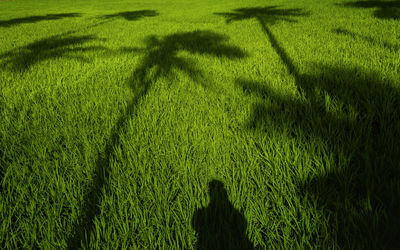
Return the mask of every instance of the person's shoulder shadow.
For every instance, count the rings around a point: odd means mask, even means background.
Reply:
[[[247,223],[245,218],[230,202],[223,183],[217,180],[212,180],[209,184],[209,188],[210,202],[208,206],[197,210],[192,219],[192,226],[196,231],[198,239],[196,247],[198,249],[254,249],[253,245],[247,237],[246,232]]]

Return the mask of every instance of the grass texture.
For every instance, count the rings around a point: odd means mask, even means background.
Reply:
[[[101,0],[8,0],[0,3],[0,249],[261,249],[348,249],[388,249],[400,247],[400,46],[400,1],[387,1],[247,0],[194,1],[182,0]]]

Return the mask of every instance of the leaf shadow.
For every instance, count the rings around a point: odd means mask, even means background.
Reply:
[[[319,173],[304,180],[300,180],[299,191],[303,197],[307,197],[323,211],[330,224],[331,235],[337,239],[339,246],[345,248],[395,248],[400,246],[397,240],[400,235],[399,225],[400,221],[400,193],[399,172],[400,150],[397,144],[400,137],[400,113],[397,108],[400,103],[400,90],[393,87],[393,83],[382,81],[378,73],[366,73],[356,68],[350,69],[328,66],[320,67],[320,74],[312,75],[296,74],[296,83],[303,93],[302,97],[294,98],[271,88],[269,84],[238,79],[236,83],[245,92],[261,96],[261,101],[253,106],[249,122],[249,128],[265,132],[275,130],[280,133],[291,131],[288,136],[309,145],[316,138],[326,147],[327,157],[332,157],[331,169],[314,169]],[[336,104],[339,108],[335,111],[328,107]]]
[[[82,15],[79,13],[60,13],[58,14],[50,14],[39,16],[30,16],[21,18],[17,18],[13,19],[0,21],[0,27],[10,27],[16,25],[28,23],[35,23],[40,21],[55,20],[66,18],[80,17]]]
[[[304,16],[298,9],[273,16],[266,16],[270,10],[246,8],[227,13],[219,13],[227,18],[227,22],[256,18],[277,54],[290,73],[294,77],[299,96],[295,98],[272,88],[266,83],[238,79],[236,83],[245,93],[256,94],[262,100],[253,106],[248,125],[250,129],[268,133],[271,129],[281,133],[289,133],[288,136],[309,144],[316,138],[326,146],[329,156],[333,158],[333,168],[324,172],[322,168],[315,170],[320,173],[300,181],[299,190],[303,197],[309,197],[323,211],[331,226],[330,231],[332,236],[337,238],[338,244],[344,248],[383,248],[400,247],[397,240],[400,235],[399,227],[400,209],[400,189],[399,174],[400,149],[397,145],[400,137],[400,112],[397,107],[400,103],[400,93],[394,82],[384,81],[378,73],[363,71],[357,68],[349,69],[331,66],[315,65],[316,75],[301,74],[286,51],[278,42],[267,25],[286,20],[292,16]]]
[[[92,41],[99,40],[95,35],[71,35],[68,33],[52,36],[31,43],[25,46],[0,54],[1,66],[9,69],[13,71],[25,71],[36,64],[46,60],[60,58],[60,57],[72,59],[76,59],[81,61],[88,62],[90,58],[86,58],[80,55],[81,53],[85,52],[102,50],[106,50],[106,48],[102,46],[83,46],[87,43]]]
[[[262,26],[271,25],[284,21],[285,22],[289,22],[293,23],[298,22],[292,17],[298,17],[307,16],[310,14],[303,11],[299,8],[295,8],[289,9],[277,8],[280,6],[268,6],[264,7],[259,7],[241,8],[235,9],[230,12],[224,12],[214,13],[215,15],[219,15],[225,17],[228,24],[235,21],[242,21],[248,19],[256,19]]]
[[[136,21],[143,18],[148,17],[154,17],[159,15],[157,11],[151,10],[140,10],[136,11],[127,11],[111,14],[100,16],[100,18],[105,19],[123,18],[124,19],[128,21]]]
[[[368,1],[364,1],[346,2],[336,5],[355,8],[361,8],[368,9],[372,8],[376,10],[374,10],[374,15],[376,18],[385,19],[396,19],[394,20],[400,19],[400,1],[396,0],[388,1],[383,1],[372,0]]]

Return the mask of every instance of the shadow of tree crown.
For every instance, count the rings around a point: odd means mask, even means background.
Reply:
[[[247,19],[255,18],[262,21],[266,24],[273,24],[279,21],[297,22],[290,17],[295,17],[306,16],[310,13],[304,12],[298,8],[286,9],[276,8],[279,6],[268,6],[266,7],[240,8],[235,9],[231,12],[214,13],[214,14],[223,16],[226,18],[226,22],[229,23],[233,21],[239,21]]]
[[[159,15],[157,11],[151,10],[142,10],[138,11],[131,11],[119,12],[114,14],[104,15],[100,17],[106,19],[115,18],[123,18],[129,21],[135,21],[145,17],[152,17],[157,16]]]
[[[80,17],[82,15],[79,13],[62,13],[58,14],[49,14],[41,16],[32,16],[20,18],[17,18],[4,21],[0,21],[0,27],[9,27],[15,25],[26,23],[35,23],[40,21],[51,20],[56,20],[64,18]]]
[[[98,40],[100,39],[93,35],[70,35],[71,31],[67,33],[53,36],[36,41],[17,49],[0,54],[0,59],[4,60],[0,65],[7,67],[13,70],[27,70],[33,65],[42,61],[58,57],[61,57],[77,59],[81,61],[88,61],[88,59],[84,58],[80,53],[89,51],[106,50],[106,48],[102,46],[81,46],[91,41]]]
[[[341,4],[336,4],[340,6],[341,6],[357,8],[375,8],[374,15],[376,18],[385,19],[400,19],[400,1],[392,0],[394,1],[363,1],[349,2],[345,2]]]
[[[144,51],[145,55],[140,65],[135,71],[135,76],[143,77],[146,72],[155,67],[155,73],[152,78],[157,78],[171,73],[174,68],[187,73],[192,78],[201,75],[201,72],[192,65],[196,64],[188,58],[178,56],[178,52],[185,51],[192,54],[209,55],[232,59],[245,57],[247,54],[238,47],[226,44],[228,37],[211,31],[198,31],[182,33],[177,33],[160,38],[156,36],[148,36],[145,41],[146,46],[144,49],[132,48],[123,48],[124,51],[137,50]]]

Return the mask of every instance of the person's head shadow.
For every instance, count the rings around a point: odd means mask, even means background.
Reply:
[[[218,180],[213,180],[209,183],[208,188],[210,202],[208,206],[197,210],[192,219],[192,226],[196,231],[198,237],[197,246],[196,244],[197,249],[255,249],[246,234],[247,221],[241,212],[234,208],[230,201],[226,190],[223,183]]]
[[[0,27],[10,27],[16,25],[27,23],[35,23],[40,21],[53,20],[57,20],[65,18],[79,17],[82,15],[79,13],[61,13],[57,14],[50,14],[38,16],[31,16],[6,20],[0,21]]]
[[[374,10],[374,15],[376,18],[385,19],[400,19],[400,1],[396,0],[388,1],[384,1],[370,0],[368,1],[364,1],[346,2],[339,4],[338,5],[355,8],[363,8],[368,9],[372,8],[376,10]]]
[[[136,21],[143,18],[148,17],[154,17],[159,15],[157,11],[151,10],[139,10],[135,11],[127,11],[111,14],[100,16],[100,18],[105,19],[123,18],[124,19],[128,21]]]

